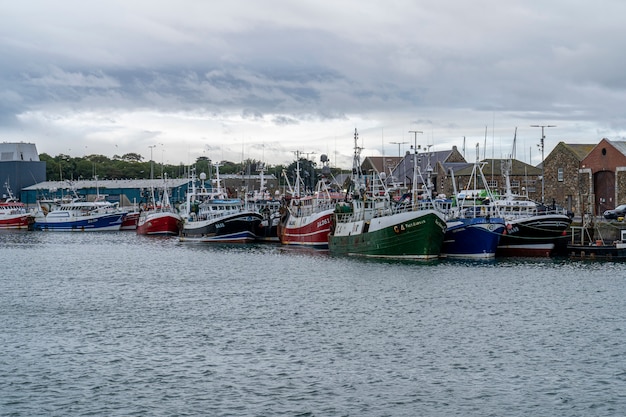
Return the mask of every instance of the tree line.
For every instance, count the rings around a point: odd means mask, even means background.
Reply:
[[[165,164],[154,161],[145,161],[141,155],[136,153],[130,153],[120,156],[116,155],[112,158],[102,155],[94,154],[81,157],[74,157],[64,154],[59,154],[53,157],[45,153],[39,155],[40,160],[46,162],[46,176],[48,181],[74,180],[89,180],[97,178],[100,180],[161,178],[165,175],[169,178],[186,178],[188,174],[188,167],[183,164],[175,165]],[[272,174],[280,179],[284,169],[292,185],[295,181],[296,161],[288,165],[269,165],[254,159],[248,159],[239,163],[228,161],[220,161],[219,174],[253,175],[258,174],[263,165],[266,175]],[[321,168],[317,169],[317,163],[301,157],[300,162],[301,175],[307,188],[314,189],[317,180],[321,174]],[[206,157],[202,156],[197,158],[194,165],[197,172],[214,173],[213,161]],[[334,169],[332,174],[337,175],[341,169]]]

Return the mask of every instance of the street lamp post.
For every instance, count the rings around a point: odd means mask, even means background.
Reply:
[[[398,146],[398,156],[401,157],[401,155],[400,146],[404,144],[406,144],[409,142],[390,142],[390,144],[397,144]]]
[[[544,129],[547,128],[556,127],[556,125],[532,125],[529,127],[540,127],[542,131],[542,135],[541,137],[540,144],[538,145],[541,151],[542,159],[542,186],[541,203],[544,204],[545,183],[544,172],[544,158],[545,138]]]

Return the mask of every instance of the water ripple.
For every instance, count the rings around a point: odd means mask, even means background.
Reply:
[[[1,233],[0,249],[5,272],[0,278],[3,314],[1,339],[4,352],[0,359],[0,414],[19,416],[44,415],[165,415],[414,416],[525,416],[620,415],[626,413],[626,354],[624,346],[626,264],[574,262],[557,259],[527,259],[481,262],[448,261],[420,262],[392,262],[330,257],[326,252],[287,250],[277,245],[223,246],[183,245],[175,239],[152,239],[128,233],[83,234]]]

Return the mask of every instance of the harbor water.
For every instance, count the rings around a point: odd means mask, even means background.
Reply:
[[[89,233],[4,232],[0,234],[1,292],[0,416],[15,416],[531,416],[626,416],[626,263],[572,261],[564,259],[516,259],[485,261],[394,262],[332,257],[323,252],[290,250],[274,244],[223,246],[183,244],[176,239],[138,236],[133,232]]]

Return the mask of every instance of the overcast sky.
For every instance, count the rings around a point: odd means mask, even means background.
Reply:
[[[364,0],[154,1],[38,1],[0,2],[0,141],[36,143],[39,152],[77,156],[96,153],[110,156],[133,152],[171,164],[194,162],[198,156],[236,161],[249,157],[274,164],[294,161],[294,151],[304,152],[317,161],[322,153],[328,154],[332,164],[350,168],[354,128],[358,129],[364,155],[397,155],[415,142],[439,151],[465,145],[467,161],[474,161],[476,142],[489,158],[510,155],[517,126],[517,158],[537,165],[541,159],[541,129],[529,125],[557,125],[546,129],[545,156],[559,142],[596,144],[602,137],[622,141],[626,131],[626,4],[623,0],[590,2],[577,0],[371,1]]]

